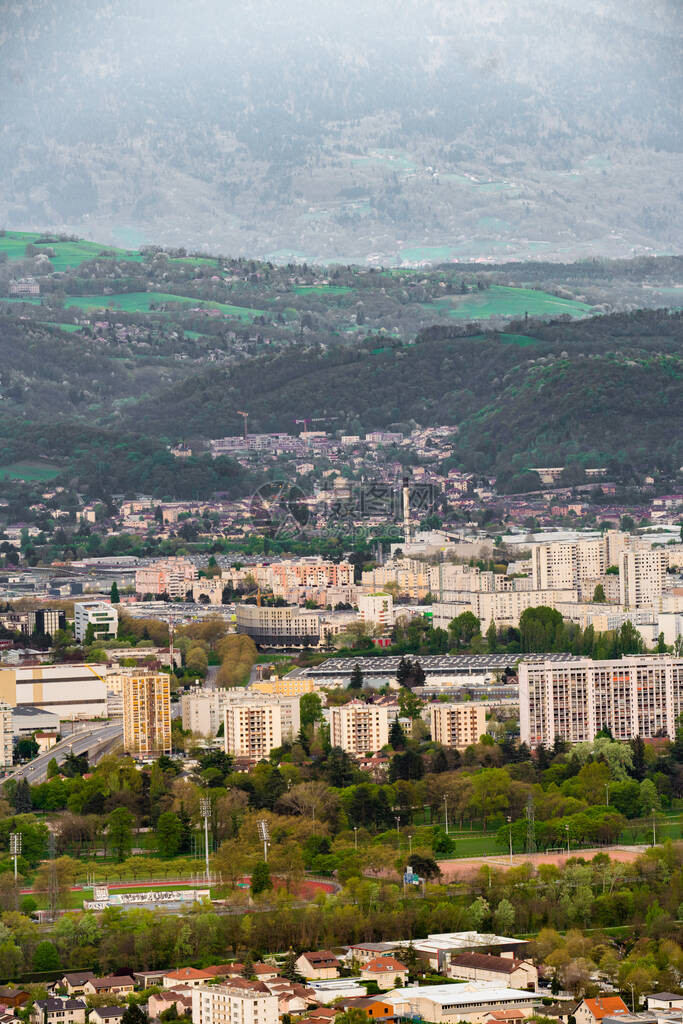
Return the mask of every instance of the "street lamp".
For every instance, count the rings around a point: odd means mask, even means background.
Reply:
[[[400,815],[396,815],[395,818],[396,823],[397,837],[399,849],[400,849]]]
[[[9,838],[10,842],[9,849],[10,855],[14,861],[14,878],[16,883],[18,874],[17,863],[18,858],[21,854],[22,850],[22,833],[11,833]]]
[[[354,848],[356,852],[358,848],[357,843],[357,839],[358,827],[354,825],[353,829],[354,835]]]
[[[409,854],[411,857],[412,853],[412,840],[413,836],[409,834],[408,838],[409,842]]]
[[[512,867],[513,859],[513,855],[512,832],[512,816],[507,816],[507,820],[509,827],[509,863]]]
[[[267,863],[268,855],[268,845],[270,837],[269,835],[268,822],[264,819],[262,819],[257,822],[257,830],[259,838],[263,843],[264,851],[264,862]]]
[[[205,855],[206,877],[207,884],[211,883],[210,882],[209,853],[208,823],[211,812],[211,802],[209,797],[205,796],[200,798],[200,814],[204,821],[205,841]]]
[[[443,794],[443,799],[445,811],[445,830],[447,836],[449,834],[448,819],[447,794]]]
[[[567,853],[569,856],[570,850],[570,838],[569,825],[567,824],[566,823],[565,827],[567,834]]]

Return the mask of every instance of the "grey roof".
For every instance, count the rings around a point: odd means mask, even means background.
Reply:
[[[35,1005],[44,1011],[49,1013],[67,1009],[74,1010],[81,1009],[85,1010],[86,1006],[84,1000],[70,998],[68,999],[63,999],[51,997],[47,999],[36,1001]]]

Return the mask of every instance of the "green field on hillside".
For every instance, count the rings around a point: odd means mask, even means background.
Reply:
[[[34,461],[26,460],[0,467],[0,479],[10,479],[41,482],[50,480],[59,475],[60,469],[52,464]]]
[[[55,256],[50,259],[54,271],[62,271],[70,267],[75,267],[86,261],[105,254],[117,259],[135,262],[141,262],[143,258],[139,252],[110,247],[94,242],[81,240],[74,242],[40,242],[39,248],[49,248],[55,250]],[[0,253],[5,252],[10,260],[20,260],[25,258],[25,248],[28,243],[37,244],[42,237],[39,233],[27,232],[6,232],[4,236],[0,236]]]
[[[55,328],[68,333],[74,333],[82,330],[83,329],[81,325],[66,323],[59,323],[48,321],[41,321],[39,322],[45,326]]]
[[[263,310],[234,306],[229,304],[158,292],[134,292],[100,296],[93,295],[79,296],[66,296],[65,306],[76,306],[84,310],[101,309],[116,309],[128,312],[148,312],[152,305],[171,303],[207,309],[216,309],[228,316],[247,321],[264,314]]]
[[[487,319],[495,316],[508,317],[569,315],[575,317],[589,314],[592,308],[588,305],[574,300],[560,298],[545,292],[532,289],[494,285],[487,289],[462,296],[448,296],[422,305],[423,309],[431,310],[445,316],[460,319]]]

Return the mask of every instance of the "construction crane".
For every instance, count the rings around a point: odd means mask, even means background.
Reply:
[[[248,416],[249,416],[248,412],[242,411],[237,411],[237,414],[243,417],[244,425],[244,437],[247,441],[247,426]]]

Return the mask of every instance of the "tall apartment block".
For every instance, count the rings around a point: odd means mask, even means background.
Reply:
[[[170,683],[168,675],[132,670],[123,675],[123,705],[124,749],[130,754],[145,757],[157,757],[163,754],[171,754],[171,734]]]
[[[224,705],[224,748],[226,753],[256,761],[267,758],[272,750],[281,746],[284,740],[294,738],[298,733],[300,726],[299,698],[259,697],[233,700]]]
[[[353,700],[343,706],[330,708],[330,739],[332,747],[339,747],[350,754],[359,755],[378,751],[389,742],[389,710],[386,706],[366,704],[359,700]]]
[[[486,709],[484,705],[472,702],[436,703],[430,706],[431,737],[433,741],[447,747],[464,748],[478,742],[480,738],[486,731]]]
[[[13,764],[13,715],[12,708],[7,702],[0,702],[0,768],[10,768]]]
[[[623,606],[636,607],[657,603],[662,595],[669,563],[668,553],[663,549],[647,549],[643,550],[624,551],[621,556],[619,566],[620,601]]]
[[[192,1024],[278,1024],[278,996],[269,992],[263,982],[249,982],[244,979],[235,979],[229,983],[214,985],[201,985],[192,989]]]
[[[667,655],[634,655],[611,661],[595,661],[584,659],[562,662],[522,662],[519,667],[520,713],[520,739],[530,746],[552,746],[556,738],[572,743],[594,740],[600,729],[609,728],[615,739],[625,741],[638,736],[645,739],[660,736],[674,737],[677,717],[683,712],[683,659]]]

